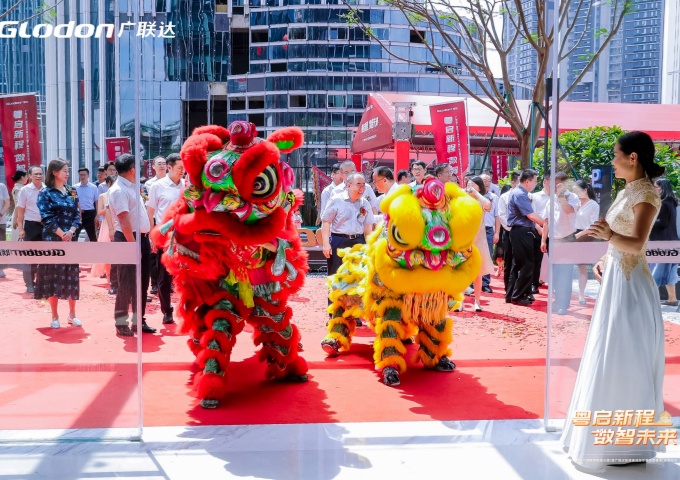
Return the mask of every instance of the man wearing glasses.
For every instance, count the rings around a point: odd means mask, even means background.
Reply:
[[[427,172],[427,166],[425,162],[421,161],[414,161],[411,166],[411,173],[415,180],[409,184],[413,188],[422,186]]]

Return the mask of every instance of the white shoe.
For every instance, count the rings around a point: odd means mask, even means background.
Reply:
[[[51,323],[51,328],[57,329],[60,328],[60,323],[59,319],[53,319]]]
[[[477,301],[475,301],[474,304],[474,308],[476,312],[481,312],[482,310],[481,306],[479,305]]]
[[[455,309],[453,310],[456,312],[462,312],[464,309],[464,304],[462,301],[459,306]]]
[[[464,295],[469,296],[470,296],[474,294],[474,289],[470,287],[469,287],[464,291]]]
[[[82,325],[82,323],[78,318],[69,316],[68,319],[68,323],[72,325],[77,327],[81,327]]]

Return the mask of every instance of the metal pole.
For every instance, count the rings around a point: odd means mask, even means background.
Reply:
[[[554,30],[553,41],[551,52],[553,68],[553,75],[554,87],[552,90],[552,103],[553,127],[552,131],[553,145],[557,145],[558,127],[559,79],[559,66],[558,55],[560,42],[559,17],[561,0],[554,0],[553,11],[553,26]],[[552,298],[550,298],[547,305],[546,361],[544,417],[544,427],[546,431],[551,432],[556,431],[556,427],[549,425],[550,415],[550,387],[551,365],[552,317]],[[554,266],[553,262],[553,258],[550,254],[548,257],[549,265],[549,274],[548,285],[552,288],[554,279],[553,270]],[[550,211],[556,207],[553,193],[555,190],[555,176],[551,175]],[[554,215],[549,215],[549,236],[554,237]],[[557,148],[551,148],[551,163],[555,166],[557,159]],[[548,22],[548,11],[546,8],[546,25]],[[547,118],[546,120],[546,133],[547,131]]]
[[[141,380],[142,376],[142,326],[143,316],[141,295],[146,295],[146,292],[141,292],[141,232],[138,230],[136,241],[136,287],[137,293],[136,304],[137,318],[136,316],[137,328],[137,343],[138,365],[137,371],[138,379],[138,406],[139,410],[138,419],[139,423],[138,427],[141,437],[143,425],[143,401]],[[135,44],[134,57],[134,78],[135,92],[134,96],[135,104],[134,130],[135,134],[134,148],[135,166],[135,181],[137,192],[140,188],[140,172],[143,162],[140,156],[141,147],[140,108],[140,89],[141,61],[142,49],[141,36],[137,36],[134,30],[129,33],[134,39]],[[134,17],[135,29],[139,25],[140,11],[142,0],[138,0],[135,2]],[[138,225],[142,222],[137,219]]]

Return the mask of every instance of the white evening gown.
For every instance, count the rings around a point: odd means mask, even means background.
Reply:
[[[658,290],[649,270],[645,255],[646,245],[638,255],[623,253],[610,244],[606,256],[602,283],[593,314],[561,441],[564,449],[576,464],[589,469],[599,469],[620,459],[623,464],[634,459],[649,459],[664,450],[664,446],[640,445],[629,446],[615,445],[594,445],[595,437],[592,432],[598,429],[617,429],[617,427],[574,426],[572,421],[575,411],[656,410],[655,422],[664,410],[662,389],[664,373],[664,328]],[[642,202],[652,204],[658,213],[661,202],[651,182],[645,178],[630,183],[620,192],[607,214],[606,219],[613,231],[623,235],[632,235],[633,219],[633,206]],[[631,429],[635,426],[623,426],[622,429]]]

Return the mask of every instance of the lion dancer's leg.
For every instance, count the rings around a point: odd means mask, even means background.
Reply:
[[[384,314],[380,316],[376,316],[376,322],[375,326],[376,338],[374,344],[374,360],[376,369],[382,370],[383,382],[389,386],[396,386],[400,384],[399,375],[406,370],[406,363],[403,356],[406,352],[406,348],[403,344],[402,340],[407,338],[405,325],[402,321],[402,312],[398,306],[385,308]]]
[[[254,335],[254,345],[262,345],[258,358],[267,362],[266,379],[282,379],[292,381],[307,381],[307,375],[308,367],[306,362],[298,353],[298,345],[300,341],[300,334],[296,326],[290,323],[292,315],[292,309],[284,304],[269,303],[265,298],[255,297],[255,306],[249,320],[256,328]]]
[[[209,307],[204,316],[205,327],[200,329],[198,343],[197,364],[204,370],[195,377],[195,383],[198,397],[201,401],[201,406],[205,408],[216,408],[220,399],[226,395],[227,387],[227,370],[231,354],[236,341],[236,335],[242,331],[245,323],[236,311],[233,304],[227,301],[222,301]],[[190,340],[190,344],[196,342],[196,332]]]
[[[420,322],[418,340],[420,347],[416,355],[416,360],[422,361],[425,367],[431,369],[435,369],[439,371],[450,372],[454,370],[455,364],[448,359],[451,354],[450,344],[452,340],[453,319],[446,317],[435,323]]]
[[[328,333],[321,343],[323,350],[330,356],[336,356],[342,351],[350,351],[352,338],[356,330],[357,323],[355,317],[350,315],[351,311],[347,311],[344,307],[341,298],[336,298],[328,309],[328,311],[331,315],[327,328]]]

